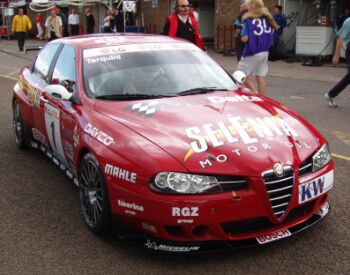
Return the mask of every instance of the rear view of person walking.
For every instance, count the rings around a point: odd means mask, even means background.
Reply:
[[[32,28],[32,24],[28,16],[23,14],[23,10],[21,7],[18,11],[18,15],[15,16],[12,23],[12,29],[11,27],[12,32],[16,35],[18,42],[19,51],[23,51],[27,31],[28,31]]]
[[[325,97],[330,107],[334,108],[338,106],[335,101],[335,97],[339,95],[350,83],[350,18],[346,19],[341,28],[337,33],[338,38],[332,62],[333,62],[333,65],[337,65],[339,63],[340,57],[340,51],[343,44],[345,41],[346,47],[346,60],[348,64],[348,69],[347,73],[329,92],[325,94]]]
[[[268,60],[269,50],[272,44],[274,31],[278,29],[278,27],[271,14],[265,6],[262,0],[246,0],[246,5],[248,12],[243,17],[244,22],[242,31],[241,32],[242,41],[245,45],[242,58],[238,64],[238,70],[242,71],[247,75],[246,84],[250,89],[255,90],[255,88],[252,78],[255,75],[258,86],[258,92],[264,96],[266,87],[265,81],[265,77],[268,71]]]

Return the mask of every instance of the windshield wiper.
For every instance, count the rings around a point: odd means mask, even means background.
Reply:
[[[229,90],[225,88],[213,87],[197,87],[195,88],[194,88],[182,91],[178,93],[178,95],[183,96],[187,95],[202,94],[218,91],[227,91]]]
[[[117,100],[121,100],[120,101],[124,100],[128,100],[147,99],[158,98],[167,97],[171,97],[178,96],[175,94],[111,94],[109,95],[103,95],[95,96],[95,99]]]

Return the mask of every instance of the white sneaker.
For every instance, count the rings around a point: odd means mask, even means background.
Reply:
[[[335,108],[339,106],[337,105],[334,97],[330,97],[328,93],[326,93],[325,96],[326,100],[331,108]]]

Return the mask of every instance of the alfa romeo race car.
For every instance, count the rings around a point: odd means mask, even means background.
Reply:
[[[23,68],[13,91],[13,117],[14,135],[17,146],[22,149],[29,147],[40,150],[56,163],[79,188],[82,214],[88,228],[97,235],[106,233],[113,228],[120,238],[154,250],[172,252],[198,252],[264,244],[291,236],[315,224],[324,218],[329,212],[327,196],[334,182],[334,166],[327,142],[309,122],[285,106],[267,97],[261,96],[246,88],[226,72],[205,53],[191,43],[163,36],[131,35],[94,35],[54,40],[46,45],[39,53],[31,66]]]

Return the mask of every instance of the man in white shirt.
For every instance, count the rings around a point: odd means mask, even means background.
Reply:
[[[70,27],[70,32],[71,36],[78,35],[79,35],[79,25],[80,21],[79,20],[79,16],[76,12],[75,8],[72,8],[68,20],[68,24]]]

